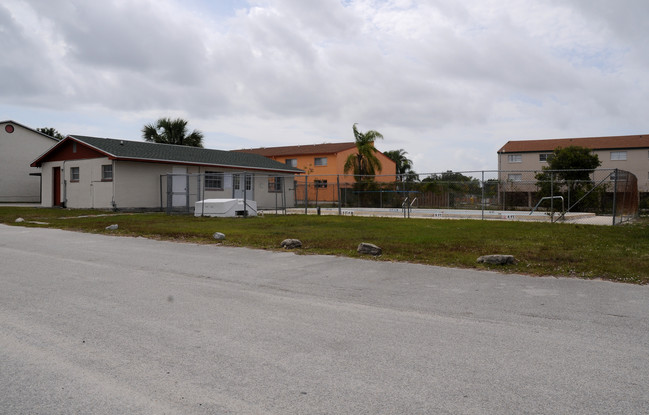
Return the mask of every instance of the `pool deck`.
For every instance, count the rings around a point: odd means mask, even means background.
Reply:
[[[550,222],[551,218],[546,212],[535,212],[531,214],[525,211],[507,211],[485,210],[484,213],[480,210],[431,209],[411,209],[409,218],[432,219],[460,219],[520,221]],[[344,216],[386,217],[405,218],[403,209],[393,208],[341,208],[340,214]],[[565,219],[558,221],[564,223],[574,223],[598,225],[612,225],[612,216],[597,216],[593,213],[579,212],[570,212],[565,214]],[[339,215],[338,208],[320,208],[320,215]],[[287,214],[305,214],[305,208],[292,208],[287,210]],[[318,215],[317,208],[307,208],[307,215]],[[264,214],[274,214],[274,210],[264,210]],[[555,214],[555,219],[559,216]]]

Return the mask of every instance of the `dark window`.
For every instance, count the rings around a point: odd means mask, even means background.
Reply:
[[[327,166],[327,157],[318,157],[314,158],[314,165],[317,166]]]
[[[224,176],[223,172],[215,172],[207,171],[205,175],[205,188],[209,190],[223,190]]]
[[[112,181],[113,179],[113,170],[112,165],[102,165],[102,181]]]
[[[80,178],[80,176],[79,167],[71,167],[70,170],[70,181],[73,182],[78,182]]]
[[[268,191],[271,192],[281,192],[282,190],[282,177],[278,176],[276,177],[269,177],[268,180]]]

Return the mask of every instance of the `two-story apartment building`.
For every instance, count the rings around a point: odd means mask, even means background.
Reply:
[[[548,165],[548,156],[557,148],[563,148],[571,146],[578,146],[591,149],[598,156],[601,163],[600,169],[619,169],[631,172],[638,178],[638,191],[643,192],[649,192],[649,135],[630,135],[628,136],[618,136],[532,140],[508,141],[498,152],[498,168],[501,173],[501,179],[513,181],[517,181],[524,171],[540,171],[543,167]]]
[[[258,154],[304,171],[307,176],[302,178],[297,177],[297,185],[303,190],[305,183],[309,189],[307,196],[309,201],[338,201],[337,185],[346,186],[351,186],[355,180],[351,174],[347,175],[344,171],[345,162],[350,154],[357,154],[356,144],[352,141],[342,143],[332,143],[247,149],[237,151],[247,153]],[[394,182],[396,178],[396,164],[389,158],[377,150],[375,154],[381,164],[381,170],[374,179],[378,182]],[[303,191],[297,190],[295,196],[299,198]]]

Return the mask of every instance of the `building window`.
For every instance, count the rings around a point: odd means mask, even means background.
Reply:
[[[245,190],[248,191],[252,190],[252,175],[247,175],[246,173],[245,178]]]
[[[327,180],[323,180],[315,179],[314,182],[315,188],[327,188]]]
[[[10,134],[14,132],[14,126],[10,124],[7,124],[5,127],[5,131]]]
[[[627,152],[625,151],[611,151],[610,154],[610,160],[613,161],[626,161],[627,159]]]
[[[539,154],[539,161],[542,162],[548,162],[552,159],[553,153],[541,153],[543,154]]]
[[[297,167],[297,159],[285,159],[285,164],[291,167]]]
[[[520,154],[512,154],[508,155],[508,162],[511,163],[521,163],[522,161],[522,155]]]
[[[70,181],[73,182],[78,182],[80,177],[79,167],[71,167],[70,170]]]
[[[318,157],[314,158],[314,166],[327,166],[327,158],[325,157]]]
[[[206,171],[205,176],[205,188],[208,190],[223,190],[224,177],[224,173],[211,171]]]
[[[278,176],[274,177],[269,177],[268,180],[268,191],[271,192],[282,192],[282,178],[281,176]]]
[[[111,165],[102,165],[102,181],[112,181],[113,179],[113,166]]]
[[[508,181],[511,182],[521,182],[522,180],[522,174],[508,174]]]

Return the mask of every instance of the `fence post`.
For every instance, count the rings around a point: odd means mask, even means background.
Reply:
[[[167,174],[167,214],[171,214],[172,209],[173,205],[173,189],[172,185],[173,179],[173,174]]]
[[[205,185],[204,187],[205,180],[203,180],[202,192],[202,196],[200,199],[202,200],[201,209],[201,216],[204,216],[205,192]],[[198,176],[199,196],[201,196],[201,175],[199,174]],[[203,173],[202,176],[205,176],[205,173]]]
[[[275,196],[275,215],[277,215],[278,211],[278,198],[277,187],[278,185],[281,186],[281,183],[276,183],[276,181],[279,181],[280,177],[276,176],[273,182],[273,185],[276,187],[272,190],[274,190]]]
[[[484,220],[485,200],[485,188],[484,171],[482,171],[481,174],[481,185],[482,189],[481,194],[481,219]]]
[[[305,215],[308,214],[308,173],[305,177],[305,188],[304,195],[305,211]]]
[[[554,200],[554,179],[554,174],[552,171],[550,175],[551,189],[551,197],[550,201],[551,207],[550,205],[551,210],[550,211],[550,215],[551,223],[553,223],[554,207],[553,208]]]
[[[248,216],[247,215],[247,185],[246,187],[247,179],[247,174],[245,171],[243,174],[243,186],[244,206],[244,217]]]
[[[342,214],[341,209],[341,194],[340,185],[339,174],[337,174],[337,188],[338,206],[338,214],[340,215]]]
[[[612,225],[616,225],[616,213],[617,191],[618,173],[618,169],[616,168],[614,172],[615,176],[614,177],[613,198],[613,210],[612,221]]]
[[[282,175],[280,181],[281,179],[282,198],[281,197],[282,204],[282,208],[284,212],[285,215],[286,213],[286,191],[285,187],[286,183],[286,177]]]

